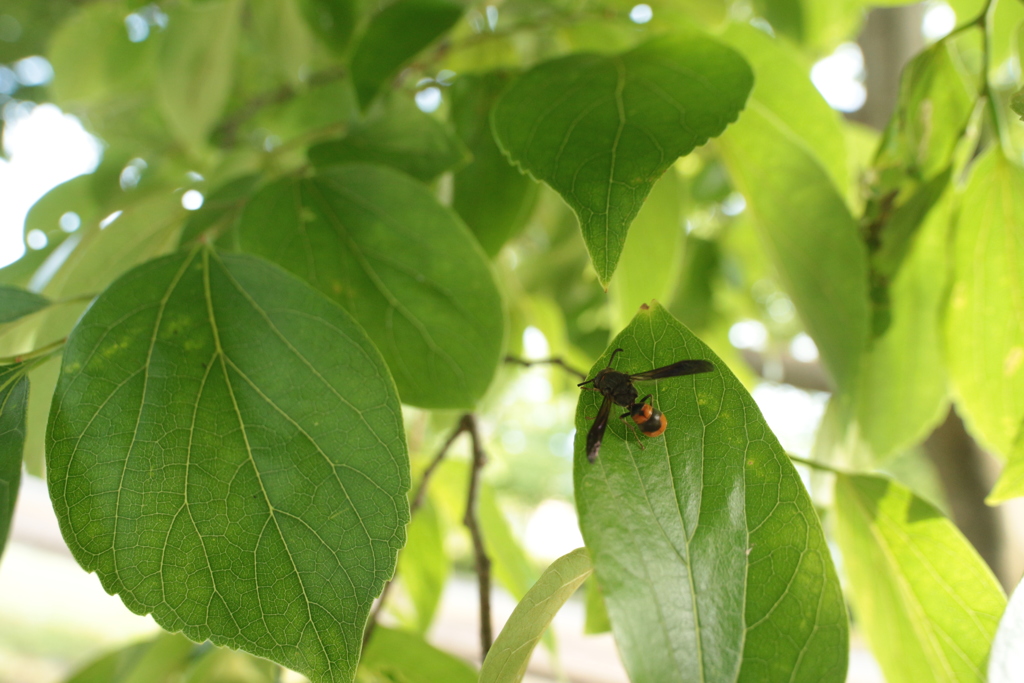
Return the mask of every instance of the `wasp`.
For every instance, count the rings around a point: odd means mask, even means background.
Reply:
[[[606,428],[612,404],[623,406],[628,410],[619,419],[631,418],[645,436],[654,437],[663,434],[667,426],[667,420],[662,412],[654,408],[648,401],[653,396],[649,394],[638,400],[639,392],[632,382],[654,380],[710,372],[714,370],[714,365],[706,360],[682,360],[667,366],[632,375],[612,369],[615,356],[624,349],[618,348],[613,351],[607,367],[599,371],[594,378],[581,382],[577,386],[602,393],[604,399],[587,437],[586,450],[588,460],[592,463],[596,460]]]

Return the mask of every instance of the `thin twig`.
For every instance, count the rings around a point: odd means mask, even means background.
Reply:
[[[549,364],[558,365],[568,372],[584,380],[586,379],[586,374],[569,365],[560,357],[554,357],[546,359],[536,360],[527,360],[510,355],[505,356],[505,362],[520,365],[525,367],[529,367],[540,364]]]
[[[479,484],[480,473],[486,461],[486,456],[482,448],[475,418],[470,412],[461,419],[470,434],[472,442],[473,458],[469,481],[466,511],[463,522],[470,532],[474,546],[475,564],[479,588],[480,616],[480,633],[482,657],[486,657],[493,641],[490,599],[490,576],[491,562],[487,554],[477,516]]]
[[[214,130],[213,137],[220,140],[224,147],[233,147],[237,142],[237,132],[240,127],[266,107],[278,104],[282,104],[294,98],[307,89],[317,87],[344,78],[348,72],[344,69],[339,67],[335,67],[312,74],[304,84],[305,88],[301,89],[291,85],[283,85],[274,90],[256,96],[250,99],[237,110],[223,120],[221,124]]]
[[[38,358],[47,358],[55,354],[63,348],[67,341],[66,337],[39,348],[9,357],[0,358],[0,365],[6,365],[24,362]]]
[[[458,423],[453,431],[423,472],[415,493],[410,504],[410,519],[416,511],[422,507],[428,482],[436,469],[441,463],[457,437],[468,430],[465,415]],[[370,615],[363,637],[363,648],[367,645],[377,624],[378,619],[394,581],[393,577],[385,585]]]
[[[787,453],[787,455],[791,461],[802,464],[811,468],[836,474],[849,474],[849,473],[840,468],[819,461],[808,459],[802,457]]]

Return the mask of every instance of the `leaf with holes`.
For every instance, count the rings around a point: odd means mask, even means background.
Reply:
[[[149,261],[121,277],[97,299],[70,336],[52,405],[47,436],[48,483],[62,532],[77,561],[137,613],[151,612],[159,625],[198,641],[209,640],[276,661],[323,683],[353,680],[363,629],[371,604],[393,573],[408,519],[409,470],[398,396],[383,360],[359,326],[343,310],[299,280],[258,259],[201,249]]]
[[[581,530],[592,559],[622,659],[633,683],[663,683],[667,681],[844,681],[847,662],[847,618],[840,586],[819,521],[798,475],[748,392],[715,354],[660,306],[641,311],[610,346],[625,350],[615,358],[615,369],[632,374],[686,359],[708,359],[715,364],[714,372],[636,384],[667,417],[667,431],[657,439],[637,436],[615,415],[610,419],[596,463],[589,463],[585,451],[586,436],[602,398],[597,392],[583,390],[576,412],[575,487]],[[609,364],[607,352],[588,376]]]
[[[741,111],[753,82],[749,66],[736,52],[706,35],[694,32],[653,39],[622,55],[576,54],[540,64],[516,80],[499,100],[492,115],[493,132],[510,159],[559,192],[577,214],[589,253],[602,283],[607,284],[617,264],[628,229],[654,183],[676,159],[719,134]]]
[[[499,362],[504,335],[503,304],[488,261],[473,236],[452,211],[440,205],[427,187],[384,165],[350,164],[320,169],[312,178],[285,178],[262,189],[248,204],[238,229],[241,248],[275,262],[296,273],[345,307],[373,339],[394,375],[403,402],[427,408],[471,408],[487,388]]]

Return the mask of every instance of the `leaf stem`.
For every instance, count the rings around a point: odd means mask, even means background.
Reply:
[[[0,365],[6,365],[15,364],[37,359],[41,361],[53,355],[64,347],[67,341],[66,337],[41,347],[15,356],[4,357],[0,357]]]
[[[849,473],[841,469],[828,464],[787,453],[787,457],[794,462],[799,463],[818,470],[825,471],[835,474],[839,474],[844,475]]]
[[[555,357],[538,360],[527,360],[511,355],[507,355],[504,359],[506,363],[517,364],[526,367],[542,364],[551,364],[560,366],[566,371],[584,380],[586,379],[586,374],[580,371],[566,363],[566,361],[560,357]]]
[[[486,462],[486,456],[482,448],[475,418],[471,412],[463,415],[462,422],[469,433],[472,441],[473,460],[470,475],[466,511],[463,521],[472,536],[475,558],[475,567],[478,578],[480,611],[480,634],[482,658],[485,658],[493,642],[490,599],[490,577],[491,561],[487,555],[478,519],[479,480],[481,471]]]
[[[468,430],[467,416],[463,416],[445,442],[425,469],[421,477],[415,493],[410,504],[410,518],[421,508],[425,499],[425,495],[428,482],[436,469],[441,463],[457,437]],[[394,581],[393,579],[386,583],[368,620],[367,626],[363,636],[363,648],[367,645],[377,624],[378,619]]]

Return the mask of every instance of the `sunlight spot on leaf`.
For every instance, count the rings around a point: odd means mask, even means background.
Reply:
[[[69,233],[76,231],[81,225],[81,218],[76,212],[66,212],[59,218],[59,225],[62,231]]]
[[[38,250],[43,248],[48,244],[48,240],[46,234],[40,230],[34,229],[29,232],[26,237],[26,242],[31,249]]]
[[[957,17],[955,12],[951,6],[944,2],[932,2],[926,11],[922,21],[922,34],[928,42],[940,40],[952,31],[956,24]]]
[[[865,76],[863,52],[856,43],[843,43],[830,55],[815,63],[811,71],[811,81],[832,108],[845,112],[857,111],[865,104],[867,94],[863,82]]]
[[[416,93],[415,100],[417,107],[422,111],[426,113],[431,113],[437,110],[440,106],[442,102],[442,95],[439,88],[432,86],[424,89]]]
[[[801,362],[810,363],[818,360],[819,356],[818,350],[816,345],[811,337],[805,333],[801,332],[794,337],[790,343],[790,352],[795,359]]]
[[[194,211],[198,209],[203,205],[204,197],[198,190],[187,190],[182,196],[181,201],[182,206],[187,210]]]
[[[767,330],[761,321],[751,320],[742,320],[732,325],[729,331],[729,339],[731,344],[738,349],[744,349],[763,350],[767,341]]]
[[[637,24],[647,24],[653,17],[653,10],[648,4],[638,4],[631,9],[629,14],[631,21]]]
[[[527,326],[523,333],[523,340],[522,340],[525,357],[529,359],[542,359],[550,356],[550,349],[548,341],[542,331],[533,326]]]

